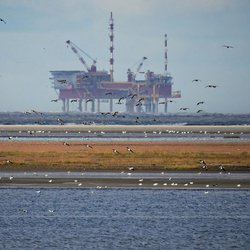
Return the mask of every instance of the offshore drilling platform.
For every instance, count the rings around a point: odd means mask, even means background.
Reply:
[[[165,65],[164,74],[156,74],[148,69],[146,72],[140,72],[144,61],[148,58],[144,57],[139,61],[135,73],[129,68],[127,72],[127,81],[114,81],[114,60],[113,56],[114,46],[114,22],[112,12],[111,13],[109,22],[110,56],[109,63],[110,67],[109,72],[97,70],[96,61],[90,56],[70,40],[66,41],[67,46],[70,47],[84,66],[85,70],[50,71],[53,87],[58,93],[58,100],[62,101],[62,112],[70,112],[70,103],[74,102],[78,103],[79,112],[89,112],[88,105],[90,105],[90,112],[104,112],[101,109],[101,102],[109,102],[109,113],[114,112],[114,103],[116,104],[125,105],[125,112],[130,113],[138,113],[142,112],[151,113],[159,113],[159,104],[164,106],[164,113],[167,113],[169,98],[181,98],[181,91],[172,91],[173,80],[167,70],[167,35],[164,36],[164,67]],[[83,54],[92,60],[92,65],[89,67],[81,54]],[[142,80],[136,80],[136,75],[139,73],[144,73],[146,79]]]

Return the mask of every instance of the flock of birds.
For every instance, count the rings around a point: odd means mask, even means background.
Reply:
[[[143,104],[144,98],[142,97],[138,98],[137,99],[138,95],[134,93],[131,93],[127,96],[123,96],[119,98],[117,103],[115,103],[119,105],[124,103],[122,101],[126,99],[126,98],[130,98],[131,100],[135,100],[135,106],[140,106]],[[99,112],[104,116],[110,115],[114,117],[118,115],[120,111],[116,111],[114,112]],[[207,164],[204,160],[200,160],[201,168],[206,171],[208,170],[208,166]],[[32,112],[25,112],[28,114],[34,113],[39,115],[43,115],[43,113],[38,111],[32,110],[30,111]],[[217,88],[218,86],[219,85],[209,84],[204,87],[207,88]],[[219,167],[220,173],[225,172],[226,172],[226,170],[224,166],[220,165]],[[62,125],[66,122],[60,118],[57,118],[58,123]],[[229,49],[235,48],[231,45],[222,45],[222,47]],[[169,99],[169,100],[162,102],[159,102],[159,104],[166,104],[166,102],[167,102],[171,103],[175,101]],[[204,101],[200,101],[196,103],[196,106],[200,106],[206,103]],[[130,153],[134,153],[134,151],[130,147],[126,147],[126,150]],[[191,108],[186,107],[182,107],[178,110],[185,111],[186,111],[190,109]],[[192,82],[194,83],[198,83],[203,82],[199,79],[193,79]],[[62,84],[68,84],[66,80],[57,80]],[[120,152],[116,149],[112,149],[113,153],[116,154],[120,154]],[[93,145],[87,144],[86,147],[90,149],[93,149]],[[5,160],[7,164],[13,164],[13,161],[9,160]],[[0,22],[7,24],[7,23],[4,19],[0,18]],[[87,98],[86,103],[95,101],[93,100],[95,99],[88,99]],[[63,142],[63,145],[67,146],[71,145],[67,142]],[[131,167],[127,170],[131,171],[135,171],[134,167]],[[72,98],[71,103],[76,102],[77,102],[77,99],[73,99]],[[197,113],[203,112],[203,109],[198,109]],[[112,95],[112,92],[108,92],[104,94],[107,95]],[[54,99],[50,101],[53,102],[58,102],[58,99]],[[139,180],[141,186],[142,184],[143,179]],[[140,117],[136,117],[136,122],[138,122],[139,118]],[[48,180],[51,184],[52,180],[52,179]],[[154,185],[155,187],[159,184],[155,183]],[[10,180],[14,179],[11,175]],[[52,210],[48,212],[53,212]]]

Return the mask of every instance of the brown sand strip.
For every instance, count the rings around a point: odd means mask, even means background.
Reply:
[[[74,142],[70,142],[69,145],[65,145],[61,142],[54,142],[34,141],[30,142],[24,141],[0,141],[0,171],[21,170],[30,170],[34,171],[45,170],[114,170],[126,170],[132,166],[137,170],[195,170],[200,168],[199,160],[204,160],[208,163],[209,170],[214,171],[218,170],[219,165],[222,164],[230,171],[249,171],[250,167],[250,142],[88,142],[91,147],[86,147],[87,143]],[[128,152],[127,147],[131,148],[134,153]],[[112,149],[116,149],[120,153],[114,153]]]

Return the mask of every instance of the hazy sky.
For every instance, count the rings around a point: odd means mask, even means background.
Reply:
[[[197,111],[196,102],[204,101],[203,109],[208,112],[227,113],[250,113],[250,0],[244,0],[74,0],[0,0],[0,16],[6,23],[0,21],[0,111],[25,111],[33,109],[40,111],[61,111],[61,103],[52,103],[51,99],[58,98],[49,78],[51,70],[84,70],[83,66],[73,52],[66,46],[65,41],[70,39],[98,61],[97,65],[99,69],[109,70],[109,47],[108,28],[110,12],[113,12],[115,25],[114,56],[114,76],[115,80],[125,81],[127,69],[145,55],[148,59],[145,63],[142,70],[151,70],[157,73],[164,73],[164,34],[168,33],[168,70],[174,81],[173,90],[182,90],[182,99],[176,99],[176,103],[169,104],[169,112],[179,112],[180,107],[189,107],[191,113]],[[204,87],[209,84],[214,84],[220,86],[216,90]],[[202,83],[192,83],[195,78],[201,79]],[[224,44],[233,46],[233,49],[223,48]]]

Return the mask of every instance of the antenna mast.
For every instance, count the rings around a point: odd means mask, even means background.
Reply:
[[[114,81],[113,72],[114,74],[114,69],[113,65],[114,63],[113,54],[114,46],[113,48],[114,33],[113,35],[114,26],[112,13],[111,11],[110,20],[109,26],[110,30],[110,36],[109,34],[110,40],[110,81],[112,82]]]
[[[164,63],[165,67],[165,74],[167,74],[167,66],[168,62],[167,53],[167,34],[165,34],[165,57],[164,55],[165,61]]]

